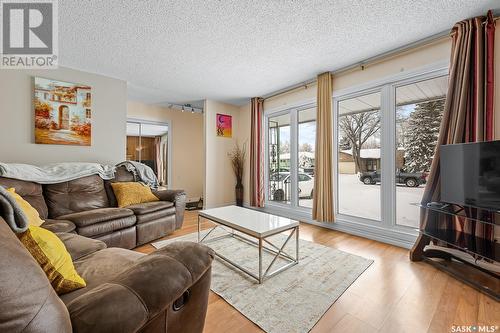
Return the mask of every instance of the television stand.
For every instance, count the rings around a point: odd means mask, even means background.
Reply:
[[[433,204],[419,205],[423,214],[427,214],[427,225],[420,228],[420,234],[410,254],[410,260],[415,261],[425,261],[453,276],[459,280],[499,301],[500,301],[500,274],[478,264],[479,260],[492,265],[500,265],[500,243],[496,240],[486,239],[476,236],[474,232],[470,233],[455,230],[454,227],[459,220],[465,230],[475,230],[478,223],[493,228],[500,228],[500,215],[495,211],[444,203],[444,205]],[[433,242],[440,246],[429,246]]]

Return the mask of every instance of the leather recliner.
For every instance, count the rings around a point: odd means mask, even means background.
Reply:
[[[0,332],[15,332],[38,333],[47,332],[110,333],[187,332],[191,333],[202,332],[206,314],[211,276],[211,263],[213,259],[213,251],[204,245],[188,242],[175,242],[149,255],[120,248],[106,248],[106,243],[71,233],[61,232],[67,225],[57,222],[48,223],[65,245],[72,258],[75,268],[87,283],[86,287],[58,296],[40,267],[2,218],[0,213],[0,306]],[[31,204],[40,196],[35,194]],[[30,188],[39,191],[38,186]]]

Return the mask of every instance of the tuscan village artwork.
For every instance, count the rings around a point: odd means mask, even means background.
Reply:
[[[91,122],[92,108],[91,87],[83,85],[35,77],[34,82],[35,139],[35,143],[40,144],[72,145],[91,146]]]

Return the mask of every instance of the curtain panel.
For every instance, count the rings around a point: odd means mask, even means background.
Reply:
[[[264,203],[264,159],[262,123],[263,115],[263,99],[256,97],[251,99],[251,126],[250,149],[250,205],[254,207],[263,207]]]
[[[333,196],[333,167],[332,151],[333,145],[332,112],[332,81],[331,74],[328,72],[318,75],[317,81],[317,127],[315,149],[315,171],[312,215],[313,219],[322,222],[334,222]]]
[[[489,141],[494,139],[494,47],[495,22],[490,10],[487,16],[473,18],[456,23],[451,32],[452,44],[449,75],[449,84],[441,126],[436,150],[422,201],[423,205],[435,201],[440,201],[440,157],[439,146],[449,144]],[[479,223],[466,223],[458,218],[451,223],[442,220],[437,228],[446,230],[452,228],[456,230],[489,240],[493,240],[493,227]],[[410,255],[412,260],[420,260],[424,247],[430,242],[428,237],[420,235]],[[421,216],[421,229],[425,228],[428,222],[428,217],[423,210]],[[469,212],[473,215],[477,213]]]

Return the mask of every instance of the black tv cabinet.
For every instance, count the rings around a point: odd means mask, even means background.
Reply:
[[[423,260],[453,276],[472,287],[488,295],[500,302],[500,274],[480,266],[441,249],[431,248],[426,248],[432,241],[442,246],[461,251],[470,255],[477,260],[482,259],[494,264],[500,264],[500,243],[496,240],[486,239],[476,236],[473,231],[478,223],[487,225],[491,228],[500,228],[500,212],[451,204],[446,204],[443,208],[438,205],[419,205],[422,214],[427,214],[427,224],[420,231],[419,237],[414,247],[410,253],[410,260],[415,261]],[[454,229],[456,220],[460,220],[465,231]]]

